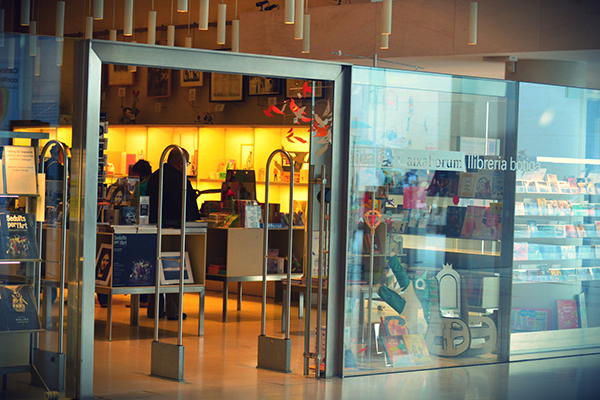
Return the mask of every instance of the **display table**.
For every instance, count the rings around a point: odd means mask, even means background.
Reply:
[[[130,315],[130,322],[132,326],[137,326],[139,322],[139,294],[155,294],[156,260],[156,239],[157,229],[156,225],[131,226],[121,226],[117,225],[111,227],[103,226],[97,235],[96,293],[108,295],[107,308],[108,306],[106,335],[107,341],[112,339],[112,295],[132,295],[132,300]],[[190,268],[185,270],[192,273],[193,283],[184,284],[184,293],[200,293],[199,311],[198,334],[203,336],[205,289],[206,253],[207,235],[205,231],[186,232],[185,243],[185,251],[189,256]],[[178,257],[182,232],[178,229],[162,229],[161,252],[162,256]],[[161,293],[179,293],[179,284],[165,284],[161,281]],[[110,273],[102,274],[104,256],[110,264]]]
[[[206,274],[206,280],[223,281],[223,311],[222,318],[223,322],[227,322],[228,282],[238,282],[238,304],[237,309],[241,311],[242,287],[242,282],[258,282],[262,280],[264,257],[263,248],[264,230],[260,228],[209,228],[207,234],[207,245],[206,264],[224,265],[223,274]],[[287,257],[289,231],[288,228],[270,228],[269,233],[269,249],[279,249],[279,257]],[[293,253],[298,262],[303,265],[304,255],[305,231],[303,227],[294,227],[293,232]],[[287,274],[267,274],[267,281],[280,281],[286,278]],[[291,274],[295,278],[300,278],[303,273]]]

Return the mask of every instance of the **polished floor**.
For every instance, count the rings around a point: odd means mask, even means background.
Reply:
[[[150,350],[153,337],[153,321],[145,317],[143,309],[139,327],[129,327],[129,308],[124,307],[129,298],[120,295],[115,298],[113,341],[105,341],[106,309],[96,307],[94,398],[110,400],[141,399],[245,399],[342,399],[355,400],[393,398],[402,399],[600,399],[600,355],[589,355],[466,367],[345,378],[321,379],[303,375],[302,355],[304,321],[297,318],[297,307],[292,308],[292,373],[286,374],[256,368],[257,338],[260,333],[260,298],[245,295],[241,312],[237,311],[233,294],[229,302],[229,323],[221,323],[221,293],[207,292],[205,336],[196,337],[198,303],[196,295],[185,295],[185,310],[189,317],[184,322],[185,369],[183,382],[175,382],[150,376]],[[45,390],[29,385],[29,374],[14,374],[7,377],[7,391],[0,391],[0,399],[43,399]],[[276,337],[280,328],[280,306],[269,304],[267,335]],[[161,341],[176,343],[177,321],[160,321]],[[56,334],[48,331],[42,339],[41,348],[53,349],[56,344]]]

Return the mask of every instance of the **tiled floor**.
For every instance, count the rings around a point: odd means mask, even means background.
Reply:
[[[303,321],[293,317],[291,332],[293,346],[291,375],[256,368],[257,338],[260,333],[260,298],[245,297],[242,312],[236,311],[234,297],[230,298],[229,324],[221,323],[221,298],[219,293],[207,292],[205,337],[195,336],[197,325],[197,297],[186,294],[185,307],[188,317],[184,324],[185,368],[183,382],[175,382],[150,376],[150,350],[153,337],[153,321],[142,315],[139,327],[129,327],[129,309],[124,306],[127,298],[118,296],[115,301],[115,322],[112,343],[104,340],[106,310],[96,306],[96,325],[94,391],[95,398],[116,400],[133,399],[256,399],[392,399],[598,399],[600,391],[600,355],[592,355],[490,365],[347,378],[319,379],[303,376],[302,369]],[[29,374],[8,375],[8,391],[0,392],[0,399],[25,399],[44,398],[44,391],[29,385]],[[266,332],[270,336],[278,336],[280,306],[269,306],[267,314],[272,317]],[[161,320],[160,325],[166,342],[175,343],[177,322]],[[43,340],[42,347],[56,345],[56,335],[50,332]]]

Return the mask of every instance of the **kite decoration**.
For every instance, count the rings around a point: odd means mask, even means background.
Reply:
[[[263,110],[264,114],[269,117],[273,117],[275,116],[271,113],[274,112],[283,115],[284,115],[285,108],[287,103],[284,103],[282,109],[280,109],[274,105],[268,106],[270,107],[266,110]]]
[[[289,128],[291,129],[287,132],[288,134],[286,137],[286,138],[290,143],[294,143],[294,139],[299,142],[305,144],[307,143],[307,141],[301,137],[294,134],[293,128]]]
[[[305,122],[309,122],[312,120],[311,119],[305,116],[305,112],[306,106],[300,107],[296,104],[293,98],[291,99],[290,100],[290,109],[294,115],[295,116],[294,121],[295,124],[299,124],[299,121]]]

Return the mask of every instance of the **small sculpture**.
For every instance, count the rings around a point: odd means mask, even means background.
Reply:
[[[137,114],[139,113],[139,109],[137,107],[137,103],[139,100],[138,95],[139,97],[139,90],[137,91],[133,90],[133,102],[131,107],[124,107],[123,112],[118,121],[122,124],[135,124]]]

